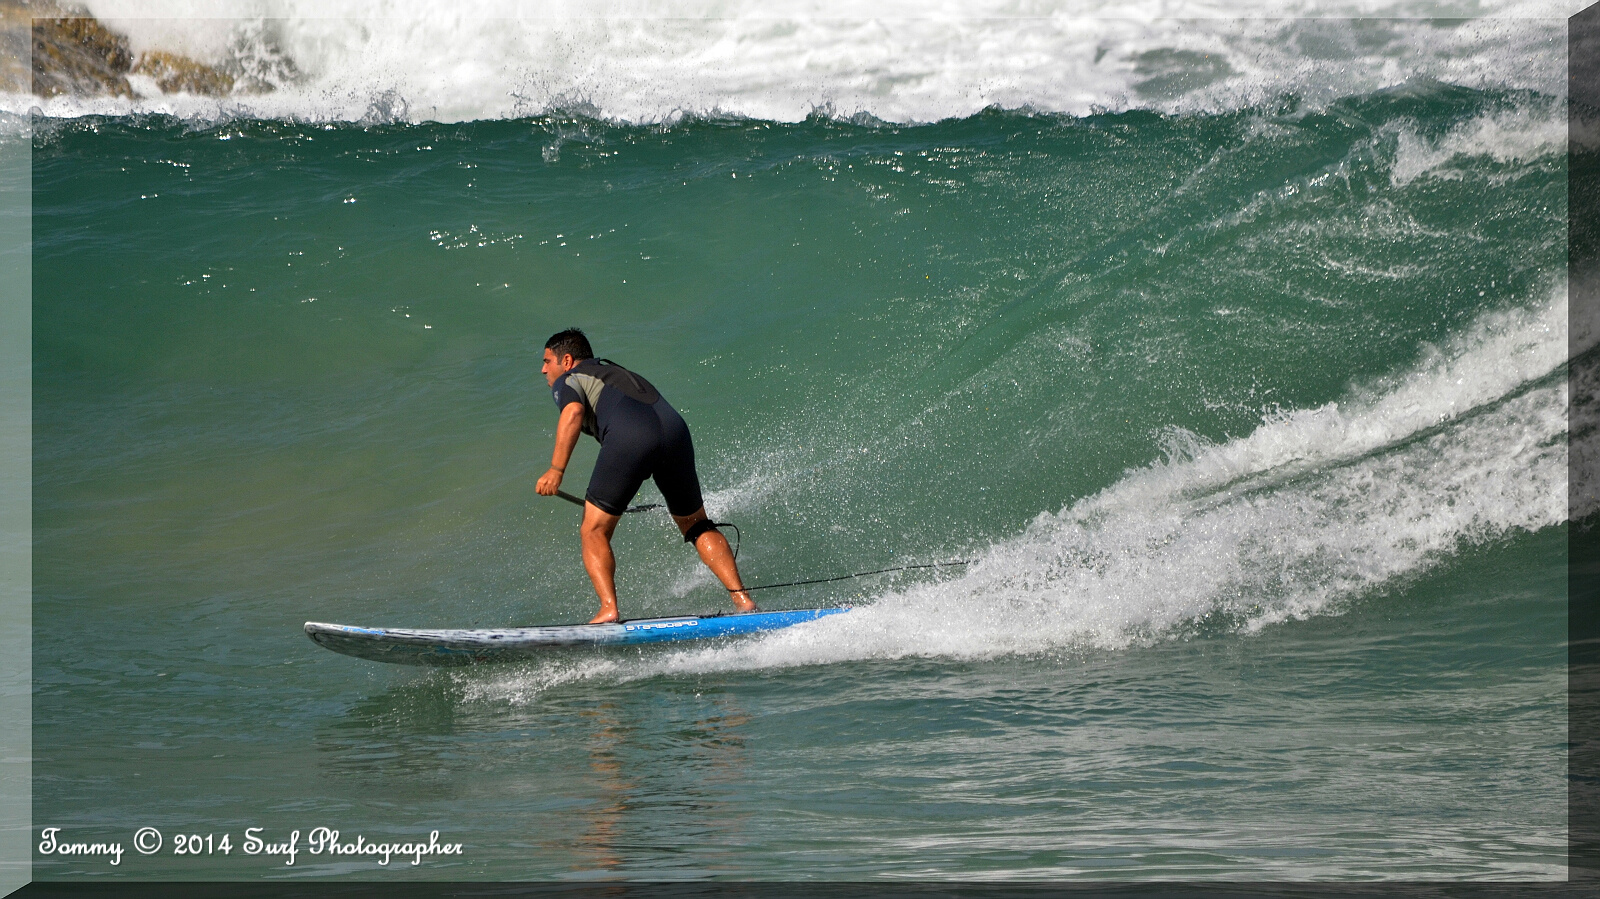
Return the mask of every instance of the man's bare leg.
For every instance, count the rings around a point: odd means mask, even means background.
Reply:
[[[736,566],[731,547],[725,537],[717,529],[711,529],[700,534],[695,543],[695,547],[702,561],[728,590],[736,609],[741,612],[757,611],[757,607],[744,587]],[[708,518],[703,507],[688,516],[673,516],[674,521],[685,535],[696,522]]]
[[[593,624],[619,621],[619,615],[614,581],[616,564],[610,541],[621,517],[606,512],[592,503],[586,503],[584,518],[580,529],[583,561],[600,601],[600,610],[589,623]]]

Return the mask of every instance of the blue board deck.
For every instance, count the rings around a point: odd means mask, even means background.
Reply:
[[[373,628],[315,622],[304,624],[306,635],[319,645],[339,653],[374,661],[418,665],[451,666],[532,658],[554,647],[624,645],[673,642],[756,633],[779,629],[850,610],[848,606],[835,608],[642,619],[606,624],[563,625],[489,629],[429,629]]]

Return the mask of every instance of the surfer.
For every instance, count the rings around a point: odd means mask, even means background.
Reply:
[[[580,432],[592,435],[602,444],[585,496],[581,538],[583,561],[600,601],[600,610],[589,623],[616,622],[619,618],[614,579],[615,561],[610,540],[620,519],[647,476],[653,478],[685,540],[696,548],[700,558],[730,593],[734,606],[743,613],[757,610],[742,582],[729,543],[710,521],[704,509],[688,427],[677,411],[643,378],[607,360],[595,360],[589,341],[580,329],[572,328],[553,335],[545,344],[542,369],[560,411],[551,467],[537,482],[536,492],[547,497],[557,494]]]

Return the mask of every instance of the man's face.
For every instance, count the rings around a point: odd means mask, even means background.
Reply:
[[[543,355],[543,365],[541,370],[547,380],[547,384],[553,387],[554,381],[564,375],[574,366],[576,361],[570,353],[558,358],[552,349],[545,348]]]

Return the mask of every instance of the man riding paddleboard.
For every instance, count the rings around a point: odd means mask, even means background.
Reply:
[[[556,496],[580,433],[588,433],[602,444],[585,497],[581,537],[583,561],[600,601],[600,609],[589,624],[619,621],[611,538],[620,519],[647,476],[655,481],[677,526],[705,564],[729,592],[740,613],[757,610],[742,582],[729,543],[706,516],[689,431],[682,417],[647,380],[607,360],[596,360],[586,336],[576,328],[554,334],[545,345],[542,370],[560,412],[550,469],[537,482],[536,491],[543,496]]]

